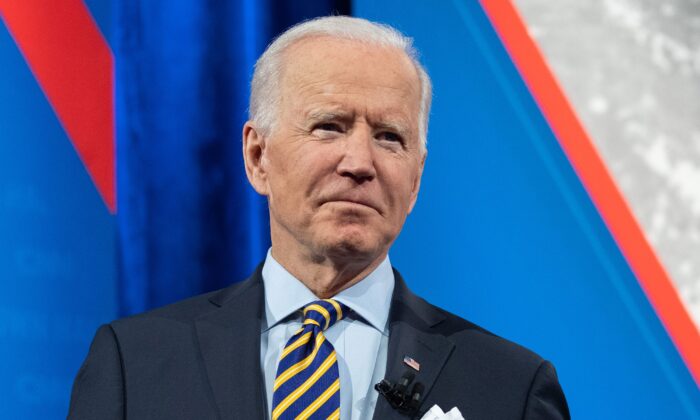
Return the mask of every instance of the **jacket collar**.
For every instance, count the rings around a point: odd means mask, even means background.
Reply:
[[[256,419],[265,418],[265,400],[263,388],[263,378],[260,366],[260,336],[264,291],[260,265],[248,280],[234,285],[212,295],[208,300],[215,306],[213,310],[195,320],[196,334],[209,383],[213,394],[214,404],[219,410],[220,418],[245,418]]]
[[[409,389],[415,384],[420,383],[425,387],[421,401],[425,401],[454,348],[454,343],[433,328],[445,320],[445,315],[436,308],[414,294],[409,290],[398,271],[394,270],[395,278],[395,286],[389,319],[390,335],[385,378],[395,383],[407,372],[413,373],[415,377]],[[373,418],[377,420],[406,418],[388,404],[384,398],[380,397],[377,401]],[[404,357],[409,357],[420,364],[418,372],[404,363]],[[419,412],[425,411],[427,407],[420,407]]]
[[[261,272],[262,263],[250,278],[212,295],[209,299],[215,308],[195,321],[196,333],[215,404],[218,408],[221,418],[265,418],[266,407],[262,372],[260,366],[260,334],[264,309],[264,289]],[[395,383],[408,371],[416,374],[413,383],[424,384],[424,402],[453,350],[454,344],[433,328],[445,320],[445,315],[409,290],[398,271],[394,270],[395,282],[389,318],[389,344],[385,377]],[[377,401],[373,418],[377,420],[405,418],[380,397]],[[421,364],[419,371],[415,371],[403,362],[406,355]]]

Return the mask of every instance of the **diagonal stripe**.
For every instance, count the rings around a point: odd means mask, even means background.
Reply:
[[[317,335],[312,332],[312,335],[308,343],[295,349],[284,358],[280,358],[276,370],[277,375],[280,375],[294,365],[305,359],[314,349],[317,338],[318,339]],[[310,366],[321,362],[316,359],[320,358],[324,359],[333,348],[326,340],[319,348],[314,360]],[[298,380],[298,374],[295,378]]]
[[[296,373],[277,389],[275,392],[279,397],[275,400],[278,402],[308,379],[323,361],[328,357],[330,353],[334,351],[333,346],[326,340],[321,347],[311,363],[304,369]],[[311,345],[307,345],[302,349],[296,351],[286,358],[289,360],[296,356],[295,363],[308,354],[310,350]],[[282,372],[282,369],[278,368],[278,372]],[[306,350],[306,353],[302,353],[301,350]],[[306,402],[306,404],[310,403],[312,399]],[[285,368],[293,363],[288,364]],[[318,394],[319,393],[315,393],[314,396]],[[333,381],[331,380],[328,384]]]
[[[113,103],[114,67],[112,54],[100,31],[83,2],[79,0],[47,1],[37,0],[0,0],[0,14],[27,62],[103,199],[110,212],[116,212],[115,172],[114,107]]]
[[[326,322],[324,327],[323,328],[325,331],[329,326],[331,318],[330,314],[326,309],[321,306],[317,304],[311,304],[313,305],[308,305],[304,310],[304,316],[307,316],[307,313],[312,310],[318,312],[324,317]]]
[[[328,369],[336,363],[337,359],[335,351],[332,351],[326,359],[310,377],[301,385],[291,393],[281,402],[277,405],[272,414],[274,420],[280,417],[289,406],[308,390]]]
[[[320,407],[312,417],[318,419],[326,419],[330,417],[336,409],[340,407],[340,393],[336,393],[331,396],[327,402]]]
[[[340,418],[340,407],[338,407],[329,417],[328,415],[328,420],[339,420]]]
[[[635,218],[587,133],[547,65],[543,56],[528,34],[527,29],[512,1],[480,0],[481,4],[530,90],[555,135],[602,217],[659,318],[667,330],[696,383],[700,385],[700,343],[700,331],[691,318],[664,268],[644,235]]]
[[[312,333],[311,331],[302,335],[294,342],[288,345],[284,349],[280,357],[280,360],[283,359],[290,353],[297,348],[309,342]]]
[[[278,375],[276,379],[273,387],[273,391],[275,391],[283,384],[288,380],[299,372],[303,370],[307,367],[312,363],[322,344],[325,340],[325,336],[321,333],[316,336],[315,346],[312,352],[304,359],[289,368],[281,374]]]
[[[334,306],[337,315],[336,317],[336,321],[342,320],[343,316],[343,312],[341,307],[339,303],[333,299],[325,299],[324,301],[329,303]]]
[[[317,411],[334,393],[339,391],[340,387],[339,377],[333,382],[329,388],[325,391],[315,400],[301,413],[294,419],[307,419]]]
[[[317,326],[320,327],[321,327],[320,323],[313,319],[309,318],[304,320],[303,324],[306,325],[312,324]]]

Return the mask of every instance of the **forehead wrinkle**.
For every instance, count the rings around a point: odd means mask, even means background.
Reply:
[[[411,66],[410,81],[415,83],[408,83],[397,69],[389,69],[388,76],[366,84],[364,74],[350,71],[334,72],[318,72],[316,67],[306,72],[304,64],[309,61],[293,55],[289,49],[286,53],[287,65],[282,82],[282,89],[284,93],[283,107],[288,111],[297,112],[301,111],[302,118],[312,121],[327,119],[355,120],[361,115],[373,129],[386,129],[397,132],[405,137],[417,136],[420,94],[417,89],[419,85],[416,69]],[[400,103],[387,103],[380,99],[378,103],[367,102],[370,96],[374,98],[378,92],[385,92],[386,97],[399,98]],[[311,52],[307,49],[299,48],[303,45],[295,44],[290,49],[297,49],[302,56]],[[323,56],[333,55],[332,50],[313,52]],[[385,95],[380,93],[380,98]]]
[[[306,116],[326,114],[345,117],[346,116],[363,115],[367,115],[369,120],[375,120],[379,122],[386,120],[404,120],[411,111],[405,104],[396,104],[390,105],[382,102],[376,103],[370,102],[368,97],[362,92],[352,92],[344,91],[340,92],[330,91],[320,91],[308,95],[305,99],[301,98],[302,94],[296,96],[304,102],[304,115]],[[397,121],[397,124],[402,122]]]
[[[296,68],[295,71],[286,70],[286,78],[282,79],[283,89],[291,91],[296,95],[305,94],[310,97],[331,95],[354,96],[362,97],[368,92],[384,91],[388,94],[395,94],[404,99],[420,99],[420,94],[415,83],[406,83],[393,71],[394,76],[387,80],[375,81],[371,83],[367,82],[364,74],[356,74],[352,72],[332,73],[303,72]]]

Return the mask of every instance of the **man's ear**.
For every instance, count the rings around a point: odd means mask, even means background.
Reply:
[[[428,151],[424,152],[420,162],[414,182],[412,187],[411,196],[411,201],[408,209],[408,213],[411,213],[416,203],[421,182],[422,174],[427,156],[427,152]]]
[[[252,186],[259,194],[267,196],[268,192],[267,175],[265,161],[265,156],[266,140],[260,131],[252,121],[248,121],[244,124],[242,135],[243,151],[243,155],[247,177]]]

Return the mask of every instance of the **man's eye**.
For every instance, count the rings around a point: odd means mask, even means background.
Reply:
[[[399,135],[395,133],[391,132],[382,132],[377,135],[377,139],[386,141],[393,142],[403,143],[403,138]]]
[[[342,128],[339,124],[335,123],[321,123],[314,126],[314,130],[318,130],[336,132],[342,132]]]

